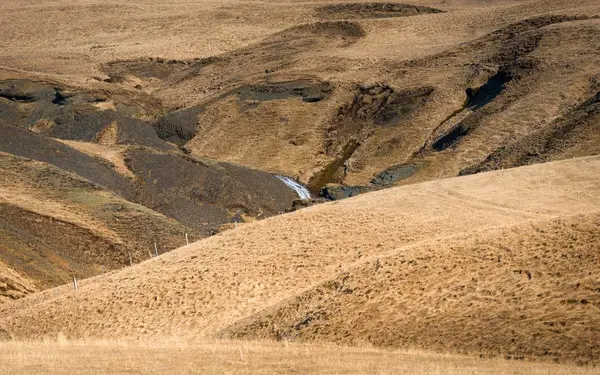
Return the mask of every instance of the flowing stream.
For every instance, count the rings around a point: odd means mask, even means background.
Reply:
[[[282,181],[284,183],[290,188],[296,192],[300,199],[310,199],[311,195],[309,191],[305,186],[290,178],[285,176],[276,175],[276,177]]]

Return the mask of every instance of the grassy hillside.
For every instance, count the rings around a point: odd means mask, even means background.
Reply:
[[[368,343],[386,347],[422,347],[442,352],[456,350],[487,355],[504,355],[514,359],[538,357],[556,361],[567,359],[580,363],[597,362],[600,354],[594,344],[599,334],[600,281],[595,275],[595,269],[600,260],[597,247],[600,242],[600,212],[507,227],[500,229],[487,229],[404,247],[368,258],[290,299],[244,320],[225,330],[225,336],[239,338],[334,342],[348,344]]]
[[[600,216],[600,3],[596,0],[492,0],[320,1],[94,0],[0,0],[0,324],[0,342],[0,350],[11,354],[0,359],[0,373],[32,372],[28,364],[46,362],[48,372],[89,372],[123,359],[120,352],[97,347],[143,348],[163,359],[154,369],[144,353],[129,354],[135,363],[114,372],[160,372],[171,354],[179,360],[175,372],[252,370],[239,348],[240,361],[230,359],[231,349],[217,340],[252,340],[262,372],[328,372],[324,366],[270,365],[286,356],[310,357],[310,347],[331,371],[443,373],[453,372],[515,373],[575,371],[576,367],[514,365],[486,360],[473,367],[470,359],[489,356],[600,365],[600,280],[597,276]],[[225,364],[207,369],[186,345],[202,343]],[[422,365],[398,366],[390,355],[399,348],[417,350],[404,360]],[[53,345],[55,339],[75,355],[67,359],[59,348],[41,360],[36,351]],[[286,177],[304,184],[314,196],[301,202]],[[167,342],[161,355],[144,340]],[[468,358],[440,357],[445,352],[473,355]],[[331,345],[352,357],[347,363]],[[80,280],[76,292],[69,283],[74,276]],[[156,243],[160,257],[151,257]]]
[[[15,123],[34,122],[33,128],[50,137],[104,142],[110,133],[97,133],[104,127],[117,120],[114,141],[160,148],[177,146],[191,154],[297,177],[317,192],[326,184],[342,185],[355,192],[513,166],[598,154],[596,99],[599,91],[600,6],[595,0],[568,2],[557,0],[434,1],[399,3],[283,3],[279,2],[216,4],[206,2],[158,4],[155,0],[142,0],[129,4],[114,2],[72,4],[65,2],[24,5],[11,0],[1,6],[14,15],[3,24],[8,54],[0,59],[0,78],[23,78],[53,80],[69,86],[67,93],[58,89],[59,101],[46,89],[29,96],[10,91],[1,95],[0,105],[8,108],[3,116]],[[40,22],[29,28],[35,10],[61,23]],[[90,38],[100,21],[106,34]],[[53,105],[38,105],[42,98],[54,98]],[[40,45],[40,32],[50,36]],[[0,86],[11,85],[15,80],[5,80]],[[23,30],[17,37],[10,30]],[[86,124],[82,130],[73,122]]]
[[[161,337],[175,335],[192,339],[225,335],[334,340],[347,343],[366,342],[390,346],[420,346],[462,352],[555,358],[596,362],[599,357],[592,344],[598,315],[596,281],[592,268],[597,261],[598,223],[600,158],[594,157],[455,178],[384,190],[344,201],[325,204],[243,226],[142,263],[135,267],[83,281],[75,294],[68,286],[37,294],[1,307],[3,336],[21,338],[54,336],[60,333],[70,337]],[[359,318],[363,313],[388,322],[384,326]],[[363,303],[366,296],[374,297],[370,304]],[[532,329],[519,332],[525,323]],[[348,303],[348,312],[338,304]]]
[[[150,257],[149,251],[154,252],[154,241],[162,252],[169,251],[185,244],[185,233],[189,232],[189,240],[198,238],[190,229],[162,215],[143,206],[135,204],[78,176],[44,163],[0,153],[0,213],[0,262],[13,269],[8,273],[8,291],[0,290],[2,297],[14,299],[25,293],[61,285],[70,281],[72,277],[84,278],[128,266],[130,262],[137,263]],[[22,279],[28,281],[21,287]],[[22,293],[11,293],[16,289]],[[11,277],[14,272],[18,278]]]

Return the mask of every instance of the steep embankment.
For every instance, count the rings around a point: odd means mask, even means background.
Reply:
[[[179,336],[193,338],[222,335],[335,340],[343,342],[369,341],[378,345],[423,347],[456,351],[533,356],[551,355],[554,359],[598,361],[600,354],[592,342],[600,315],[594,266],[598,260],[592,249],[598,245],[600,194],[600,157],[593,157],[462,177],[385,190],[341,202],[326,204],[246,225],[199,242],[128,269],[83,281],[76,293],[67,286],[33,295],[2,307],[0,329],[4,336],[26,338],[64,334],[71,337],[112,337]],[[402,331],[417,315],[419,319],[407,333]],[[375,328],[362,314],[378,320]]]
[[[288,209],[296,197],[285,185],[271,174],[203,158],[190,158],[171,144],[160,139],[152,126],[141,118],[151,117],[162,108],[157,100],[146,95],[123,92],[115,87],[113,91],[76,88],[58,84],[21,79],[0,80],[0,130],[4,136],[0,140],[0,151],[45,162],[67,171],[75,173],[129,200],[165,214],[204,236],[211,234],[220,225],[246,217],[266,217]],[[195,120],[190,126],[197,127]]]
[[[0,262],[4,262],[13,271],[1,274],[8,277],[14,272],[36,287],[21,288],[21,293],[0,290],[0,295],[12,299],[34,290],[40,290],[67,283],[73,275],[79,278],[92,276],[129,265],[129,255],[133,264],[147,259],[149,250],[153,250],[155,241],[161,252],[169,251],[185,244],[185,233],[190,231],[189,238],[194,240],[199,237],[181,224],[143,206],[129,202],[118,195],[87,180],[45,163],[22,158],[0,152]]]

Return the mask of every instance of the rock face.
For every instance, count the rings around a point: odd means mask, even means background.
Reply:
[[[327,202],[329,200],[325,198],[311,198],[309,199],[300,199],[294,200],[291,208],[286,209],[286,212],[291,212],[304,208]]]
[[[320,192],[321,196],[328,200],[339,200],[348,198],[364,193],[377,190],[377,187],[365,186],[353,186],[335,185],[331,184],[324,187]]]

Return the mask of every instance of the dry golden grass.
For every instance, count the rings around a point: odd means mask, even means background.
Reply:
[[[99,157],[111,163],[115,171],[129,178],[135,178],[135,176],[131,170],[127,166],[124,161],[123,152],[127,149],[126,145],[105,144],[95,143],[56,139],[57,140],[81,152],[89,154],[89,155]]]
[[[454,287],[471,285],[472,271],[477,270],[481,256],[460,241],[470,244],[493,244],[498,241],[498,230],[506,226],[509,236],[500,231],[500,237],[514,238],[517,243],[536,233],[536,222],[543,223],[577,214],[590,218],[588,231],[598,231],[595,216],[600,206],[600,156],[533,166],[418,184],[363,195],[354,199],[315,206],[293,213],[248,224],[143,263],[139,266],[81,281],[80,288],[75,294],[69,286],[43,292],[1,307],[0,312],[5,317],[0,323],[0,332],[17,338],[52,337],[60,333],[69,337],[132,338],[176,336],[197,339],[221,335],[225,328],[261,312],[275,309],[295,297],[302,297],[304,292],[346,273],[354,273],[354,267],[369,267],[379,256],[382,264],[387,264],[386,255],[392,255],[390,262],[423,251],[422,266],[429,266],[413,274],[408,272],[411,264],[389,268],[421,294],[442,298],[449,292],[438,288],[428,289],[437,283],[443,287],[447,272],[440,272],[440,260],[427,255],[429,248],[448,247],[451,257],[445,261],[457,273]],[[464,320],[449,320],[443,308],[420,313],[422,304],[400,303],[377,277],[373,283],[365,276],[365,287],[360,289],[361,281],[352,279],[360,290],[375,288],[382,298],[391,298],[385,305],[401,314],[400,321],[413,314],[427,318],[432,324],[427,332],[430,339],[464,325]],[[486,310],[484,305],[469,303],[472,295],[453,292],[458,297],[453,308],[468,320],[474,334],[482,334],[503,321],[510,323],[520,315],[510,298],[496,309]],[[448,350],[520,355],[519,353],[537,354],[537,351],[526,347],[510,346],[511,336],[492,331],[493,339],[474,341],[466,336],[457,335],[457,342],[445,341]],[[555,252],[562,249],[564,237],[578,232],[577,227],[565,226],[562,234],[539,241],[546,243],[541,247],[526,244],[518,246],[521,258],[515,258],[513,267],[532,271],[537,282],[536,270],[543,269],[544,259],[535,252],[544,250]],[[550,354],[559,359],[596,361],[596,351],[585,340],[579,342],[570,336],[555,336],[550,332],[543,338],[550,345]],[[578,313],[579,305],[549,305],[545,314],[561,321],[596,321],[599,317],[593,301],[585,306],[586,314]],[[512,278],[514,270],[505,266],[487,272],[475,271],[484,284]],[[518,299],[536,303],[538,297],[525,284],[500,283]],[[567,287],[578,280],[577,269],[566,268],[559,274],[545,274],[551,284],[557,282]],[[335,333],[355,340],[377,342],[377,335],[369,339],[363,330],[351,330],[348,327]],[[554,290],[553,299],[568,299],[572,297],[563,289]],[[529,326],[535,331],[544,317],[530,317],[537,323]],[[423,342],[418,340],[392,341],[392,345]],[[594,262],[585,261],[580,270],[587,272]],[[578,250],[566,250],[568,263]],[[420,286],[419,277],[431,278],[432,281]],[[489,343],[498,340],[498,348],[489,350]],[[529,331],[516,343],[527,342]],[[590,350],[572,351],[579,344]],[[370,328],[385,329],[379,322]],[[287,326],[285,318],[274,323]],[[452,328],[444,329],[446,322],[453,322]],[[335,317],[335,309],[325,311]],[[334,335],[324,339],[340,340]]]
[[[421,351],[389,351],[365,347],[348,347],[318,344],[311,345],[265,342],[219,341],[183,342],[166,339],[149,341],[133,342],[112,340],[92,341],[0,342],[0,375],[39,374],[130,374],[134,373],[151,374],[249,374],[256,375],[279,374],[320,374],[324,375],[351,374],[463,375],[467,374],[490,375],[589,375],[597,373],[597,369],[571,366],[496,359],[483,359],[472,357],[429,353]]]
[[[0,260],[0,304],[7,302],[11,300],[21,298],[26,295],[36,291],[38,289],[35,284],[2,262]]]
[[[552,360],[567,360],[582,363],[596,362],[600,354],[594,343],[600,333],[600,280],[594,276],[596,264],[600,264],[600,212],[495,229],[490,228],[424,242],[365,258],[339,273],[294,297],[238,322],[224,331],[225,336],[238,338],[330,342],[345,344],[370,343],[380,347],[420,347],[442,352],[456,348],[466,352]]]
[[[353,135],[361,145],[339,172],[345,184],[365,184],[381,170],[400,163],[417,161],[423,165],[418,174],[399,183],[418,183],[247,224],[128,269],[82,280],[78,292],[66,285],[0,306],[0,337],[23,339],[53,338],[59,335],[91,341],[1,342],[0,373],[140,372],[145,373],[490,373],[593,373],[596,369],[487,360],[413,352],[407,353],[313,344],[318,341],[410,347],[418,345],[443,351],[518,356],[599,363],[597,255],[600,207],[600,156],[439,181],[484,160],[492,151],[551,123],[597,93],[600,61],[600,21],[564,19],[553,25],[505,31],[506,41],[493,32],[528,18],[551,15],[600,15],[598,0],[440,0],[406,1],[441,8],[445,13],[386,19],[358,19],[349,25],[362,32],[348,37],[339,23],[322,33],[301,25],[318,21],[317,7],[330,1],[304,2],[297,1],[227,2],[193,1],[1,0],[0,7],[0,78],[29,78],[55,81],[89,90],[104,90],[146,103],[144,119],[174,108],[208,103],[199,118],[198,134],[186,146],[193,156],[205,156],[299,177],[306,182],[339,155],[339,149],[326,147],[337,112],[356,97],[357,85],[386,84],[398,92],[425,86],[435,88],[423,106],[394,126],[365,127]],[[155,234],[142,222],[133,229],[99,216],[105,203],[124,205],[143,216],[152,214],[105,191],[71,191],[29,178],[30,168],[22,166],[1,170],[0,202],[33,214],[67,222],[114,243],[127,242],[128,234],[145,237]],[[496,103],[501,110],[485,113],[472,131],[455,146],[440,152],[431,152],[431,143],[454,123],[443,121],[465,103],[465,89],[481,86],[498,70],[510,63],[520,77],[508,85]],[[272,100],[248,109],[233,96],[215,99],[228,90],[248,84],[299,79],[326,81],[334,88],[329,98],[313,104],[298,100]],[[123,81],[111,81],[105,63],[148,57],[182,60],[192,70],[160,78],[125,70]],[[74,148],[108,161],[123,175],[131,177],[111,130],[95,144],[63,141]],[[312,341],[311,345],[205,341],[226,335]],[[26,291],[34,284],[2,266],[3,281]],[[566,152],[563,156],[591,155],[597,148],[596,138]],[[96,105],[100,111],[116,109],[115,100]],[[508,248],[516,250],[500,262],[497,256]],[[41,131],[52,124],[41,121],[33,128]],[[64,273],[76,268],[61,260]],[[217,57],[203,64],[190,59]],[[188,343],[172,342],[172,337],[183,337]]]
[[[143,92],[161,100],[166,108],[178,108],[199,104],[246,83],[312,78],[328,81],[336,88],[329,100],[311,104],[296,100],[277,100],[261,104],[254,110],[243,110],[230,98],[212,103],[201,117],[197,137],[186,147],[199,155],[293,176],[306,182],[335,158],[340,150],[325,151],[323,145],[328,139],[327,131],[338,108],[351,100],[356,84],[388,84],[398,91],[428,85],[436,89],[422,109],[395,127],[371,130],[368,136],[358,134],[361,146],[347,163],[343,182],[350,185],[368,183],[373,175],[396,164],[409,162],[441,123],[464,103],[466,87],[478,87],[502,64],[492,58],[504,44],[487,40],[477,46],[477,40],[512,23],[546,15],[589,16],[600,15],[600,6],[596,0],[569,1],[563,0],[494,1],[440,0],[406,1],[438,8],[446,12],[408,17],[351,20],[365,30],[365,35],[350,43],[339,43],[328,35],[297,35],[292,30],[299,25],[321,21],[316,8],[329,2],[272,1],[252,2],[230,1],[226,3],[143,0],[129,2],[89,0],[75,3],[65,0],[53,2],[6,0],[0,4],[0,44],[5,52],[0,57],[0,78],[26,77],[59,81],[88,89],[120,89],[134,97]],[[515,85],[522,98],[499,113],[487,116],[479,127],[454,149],[425,156],[420,162],[425,166],[409,183],[453,176],[463,169],[480,162],[495,149],[544,126],[588,97],[591,83],[598,74],[599,20],[566,22],[518,34],[521,39],[539,33],[542,37],[536,49],[527,57],[539,63],[530,75]],[[108,77],[104,64],[117,60],[134,60],[149,57],[182,60],[216,57],[216,62],[204,64],[196,74],[163,79],[143,77],[134,71],[126,73],[123,83],[110,84],[102,81]],[[580,150],[572,156],[590,155]],[[301,146],[292,140],[303,139]]]

